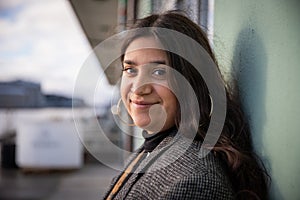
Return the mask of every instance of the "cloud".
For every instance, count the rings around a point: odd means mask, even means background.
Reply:
[[[52,93],[58,93],[66,95],[72,95],[73,89],[77,74],[91,50],[87,40],[78,22],[68,1],[60,0],[43,1],[37,0],[29,0],[25,1],[17,0],[11,0],[7,1],[0,1],[0,10],[10,14],[0,15],[0,80],[19,79],[31,80],[40,82],[45,92]],[[94,73],[98,73],[96,68]]]
[[[23,3],[21,2],[25,2],[22,0],[4,0],[0,1],[0,9],[3,10],[8,9],[12,9],[16,7],[17,7]]]

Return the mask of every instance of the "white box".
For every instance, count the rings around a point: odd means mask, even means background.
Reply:
[[[17,128],[16,149],[16,161],[19,167],[24,168],[32,168],[61,169],[80,168],[83,163],[83,148],[73,122],[72,120],[63,119],[57,120],[59,119],[44,119],[41,121],[37,120],[20,123]]]

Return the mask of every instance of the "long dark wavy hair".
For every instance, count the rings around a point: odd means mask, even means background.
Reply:
[[[235,194],[236,199],[268,199],[268,192],[269,176],[262,162],[255,153],[253,148],[251,135],[247,119],[246,119],[242,109],[238,93],[228,86],[223,79],[223,85],[226,91],[226,117],[222,132],[216,144],[212,149],[215,155],[219,157],[226,164],[228,172]],[[201,28],[182,13],[178,11],[171,11],[161,14],[154,14],[139,20],[130,28],[136,28],[153,27],[170,29],[186,35],[199,43],[208,54],[215,64],[217,71],[220,71],[214,54],[210,46],[209,41],[205,33]],[[210,118],[212,103],[210,97],[208,88],[203,78],[193,66],[188,61],[176,54],[171,52],[167,52],[171,67],[178,71],[189,82],[197,97],[200,114],[200,119],[195,140],[203,141],[205,137],[210,122]],[[124,44],[122,52],[125,53],[127,47],[135,38],[145,36],[145,33],[136,33],[127,39]],[[187,89],[181,84],[176,82],[172,83],[176,90],[183,91]],[[194,111],[189,104],[188,99],[186,104],[181,106],[186,106],[185,109],[189,109],[191,119],[194,115]],[[165,43],[162,34],[151,35],[157,37],[164,46],[169,45]],[[178,126],[180,119],[180,113],[178,113],[176,123]],[[124,55],[120,58],[123,62]]]

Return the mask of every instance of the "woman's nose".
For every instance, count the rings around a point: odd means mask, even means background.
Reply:
[[[150,94],[152,90],[152,88],[151,84],[145,84],[138,86],[131,89],[132,92],[137,95],[143,95]]]
[[[141,95],[150,94],[152,91],[152,86],[151,82],[147,77],[140,75],[133,81],[133,83],[131,88],[131,92],[132,92],[137,95]]]

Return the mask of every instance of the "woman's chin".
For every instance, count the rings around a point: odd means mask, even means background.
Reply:
[[[134,124],[139,127],[143,129],[145,129],[145,127],[146,127],[150,124],[151,120],[149,119],[144,119],[146,118],[142,119],[134,119]]]
[[[149,133],[153,133],[160,132],[163,128],[164,126],[162,124],[156,123],[151,123],[151,122],[150,118],[149,120],[142,120],[138,121],[138,120],[135,121],[135,125],[138,126],[138,127],[148,131]]]

